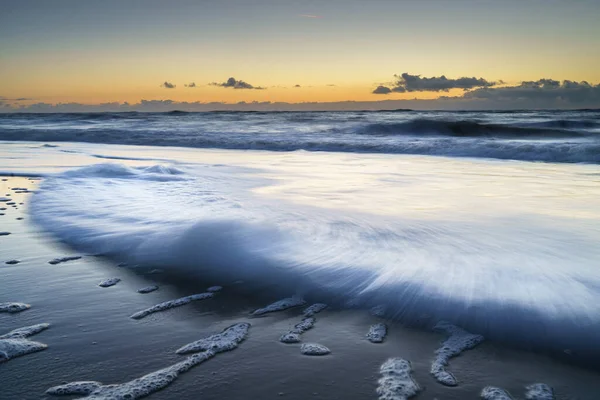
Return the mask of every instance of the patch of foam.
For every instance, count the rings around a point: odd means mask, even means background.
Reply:
[[[555,400],[554,392],[552,388],[546,384],[540,383],[537,383],[526,386],[526,392],[525,396],[526,400]]]
[[[202,300],[214,297],[214,293],[208,292],[204,293],[196,294],[176,299],[163,302],[149,308],[143,310],[136,313],[131,316],[132,319],[141,319],[151,314],[184,305],[194,301]]]
[[[182,347],[175,352],[178,354],[192,353],[202,351],[210,351],[217,353],[233,350],[247,337],[249,329],[251,325],[248,323],[237,323],[227,328],[220,333],[208,337],[188,344]]]
[[[68,257],[56,258],[48,262],[49,264],[54,265],[66,262],[71,261],[77,260],[83,258],[80,256],[66,256]]]
[[[417,395],[421,388],[411,376],[412,368],[410,362],[401,358],[391,358],[381,365],[380,370],[382,377],[378,381],[378,387],[376,390],[380,400],[405,400]]]
[[[155,285],[151,285],[153,286],[148,286],[137,290],[138,293],[145,294],[150,293],[159,289],[159,287]]]
[[[262,315],[268,313],[280,311],[290,308],[304,305],[307,303],[300,297],[295,296],[287,298],[275,302],[263,308],[259,308],[252,313],[252,315]]]
[[[299,323],[294,326],[294,328],[287,333],[281,336],[280,341],[284,343],[296,343],[300,341],[300,335],[312,328],[313,328],[316,321],[316,319],[312,317],[306,317]]]
[[[301,349],[300,350],[302,354],[306,355],[317,356],[326,355],[331,353],[330,349],[323,345],[315,343],[306,343],[301,345]]]
[[[30,308],[29,304],[14,302],[2,302],[4,303],[0,303],[0,312],[11,313],[16,313],[21,312]]]
[[[312,305],[303,310],[303,315],[307,317],[311,317],[327,308],[327,304],[321,303],[316,303]]]
[[[382,343],[384,340],[387,334],[387,326],[382,323],[378,323],[371,326],[366,336],[369,341],[373,343]]]
[[[216,353],[208,351],[188,357],[183,361],[166,368],[153,372],[142,377],[125,383],[105,385],[99,382],[91,381],[87,381],[73,382],[58,386],[52,387],[46,391],[47,394],[57,396],[82,395],[89,400],[135,400],[145,397],[166,387],[178,378],[179,374],[186,372],[193,367],[213,357]]]
[[[470,333],[460,328],[445,321],[440,321],[434,328],[434,330],[441,331],[446,333],[450,336],[443,342],[441,347],[435,351],[436,357],[431,366],[431,374],[435,377],[437,381],[447,386],[456,386],[458,383],[456,379],[450,372],[446,370],[450,358],[458,356],[462,352],[478,345],[484,340],[484,336]]]
[[[480,395],[483,400],[513,400],[512,396],[508,392],[503,389],[496,387],[488,386],[483,389]]]
[[[13,358],[44,350],[48,347],[46,344],[32,341],[27,339],[27,337],[34,335],[48,328],[51,325],[45,323],[35,325],[16,329],[4,335],[0,336],[0,362],[8,361]]]
[[[109,287],[116,285],[117,283],[121,281],[121,279],[119,278],[109,278],[99,283],[98,286],[106,288]]]
[[[221,286],[212,286],[208,288],[207,287],[207,292],[218,292],[222,290],[224,288]]]
[[[9,260],[4,263],[10,265],[15,265],[20,263],[20,260],[14,259],[13,260]]]
[[[386,306],[384,305],[377,305],[379,306],[375,306],[370,309],[370,314],[377,317],[384,317],[384,316],[386,312]]]

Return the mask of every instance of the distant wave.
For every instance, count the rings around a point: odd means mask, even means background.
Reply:
[[[595,124],[588,126],[584,124],[577,126],[578,121],[574,122],[572,126],[567,126],[569,121],[560,120],[547,123],[531,124],[530,127],[484,123],[466,120],[454,121],[448,120],[417,119],[409,121],[396,123],[382,123],[370,124],[360,128],[357,133],[375,135],[433,135],[457,137],[479,137],[502,138],[574,138],[585,137],[586,133],[556,128],[581,127],[595,127]]]
[[[0,115],[0,141],[84,142],[115,144],[253,150],[288,151],[304,150],[312,151],[411,154],[457,157],[475,157],[565,163],[600,163],[600,113],[589,111],[565,112],[473,113],[365,112],[247,113],[191,113],[175,111],[168,113],[138,113],[26,114]]]

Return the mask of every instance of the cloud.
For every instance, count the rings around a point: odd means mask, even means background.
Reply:
[[[242,80],[236,80],[235,78],[231,77],[225,82],[221,83],[214,82],[209,85],[228,88],[241,89],[246,89],[263,90],[266,88],[258,86],[254,86]]]
[[[379,85],[376,89],[371,92],[374,94],[388,94],[392,92],[392,90],[388,87]]]
[[[192,82],[188,84],[184,84],[185,87],[191,88],[195,88],[197,87],[195,83],[196,82]]]
[[[600,105],[600,84],[594,85],[584,81],[579,82],[575,81],[566,80],[562,82],[550,79],[541,79],[536,81],[524,81],[516,86],[493,88],[481,88],[465,93],[464,97],[467,99],[490,100],[498,102],[511,102],[534,101],[543,106],[551,103],[560,108],[561,104],[566,105],[593,104]]]
[[[334,84],[328,84],[326,86],[331,87],[335,87],[338,85]]]
[[[18,98],[7,98],[3,96],[0,96],[0,100],[7,101],[30,101],[35,99],[22,97]]]
[[[436,99],[400,99],[372,101],[304,102],[298,103],[259,101],[233,103],[213,102],[205,103],[197,101],[193,102],[182,102],[174,100],[141,100],[137,103],[120,103],[116,102],[97,104],[64,103],[52,104],[48,103],[20,104],[14,102],[8,103],[6,98],[0,97],[0,112],[122,112],[131,111],[154,112],[166,112],[176,110],[192,112],[211,111],[329,111],[352,110],[392,110],[403,109],[426,110],[500,110],[533,109],[600,109],[600,84],[592,84],[585,81],[560,81],[549,79],[540,79],[536,81],[524,81],[514,86],[490,87],[482,87],[467,91],[455,96],[442,96]],[[373,91],[383,94],[392,92],[393,88],[386,86],[379,86]],[[239,81],[235,81],[238,86]]]
[[[324,17],[318,15],[304,14],[300,14],[299,17],[306,18],[308,18],[319,19]]]
[[[297,84],[293,86],[295,87],[293,88],[301,88],[301,85]]]
[[[402,93],[407,92],[422,92],[426,91],[433,92],[446,92],[452,89],[458,89],[469,90],[477,88],[496,86],[496,82],[489,81],[483,78],[469,77],[463,77],[455,79],[450,79],[443,75],[439,77],[422,77],[419,75],[412,75],[408,73],[404,73],[400,75],[393,75],[396,79],[391,88],[386,86],[380,86],[372,93],[379,94],[388,94],[392,92]],[[387,91],[383,88],[390,89]]]
[[[163,87],[167,89],[172,89],[176,88],[176,85],[167,81],[166,81],[160,85]]]

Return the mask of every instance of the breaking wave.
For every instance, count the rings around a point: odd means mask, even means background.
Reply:
[[[529,208],[511,207],[521,211],[510,214],[491,205],[487,188],[481,198],[472,195],[464,211],[437,198],[435,211],[402,214],[403,191],[430,178],[437,184],[441,176],[428,177],[422,171],[412,177],[406,169],[397,182],[383,182],[374,194],[367,193],[378,178],[370,173],[355,179],[362,184],[350,197],[372,196],[402,204],[394,215],[379,215],[373,201],[356,201],[352,208],[309,205],[297,202],[296,197],[331,199],[341,205],[352,182],[337,186],[300,174],[286,177],[286,182],[299,182],[304,191],[291,199],[261,194],[268,188],[275,191],[277,183],[264,178],[270,164],[266,161],[257,174],[248,169],[151,166],[133,168],[117,164],[95,165],[48,177],[31,199],[32,220],[63,241],[86,252],[106,254],[131,264],[162,268],[188,277],[209,277],[223,284],[242,280],[246,289],[260,292],[266,287],[276,287],[287,295],[298,293],[332,304],[383,308],[385,316],[418,326],[430,326],[443,318],[486,337],[557,354],[594,364],[600,356],[600,277],[596,269],[600,259],[598,217],[568,218],[561,215],[562,206],[543,197]],[[530,184],[527,175],[520,179],[511,165],[494,179],[503,194]],[[546,169],[542,178],[566,191],[574,190],[583,193],[567,170]],[[473,164],[462,172],[465,176],[478,168],[490,168]],[[345,168],[344,163],[334,162],[335,168]],[[443,170],[452,164],[437,166]]]
[[[11,141],[77,142],[180,147],[283,151],[307,150],[312,151],[405,154],[414,154],[456,157],[475,157],[565,163],[600,163],[600,112],[580,111],[489,113],[443,112],[315,112],[293,113],[285,112],[265,113],[216,112],[210,113],[192,113],[176,111],[168,113],[138,113],[32,114],[0,114],[0,140]]]

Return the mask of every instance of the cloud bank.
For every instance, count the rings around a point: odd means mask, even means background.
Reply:
[[[561,82],[550,79],[541,79],[537,81],[523,81],[520,85],[514,86],[495,88],[481,88],[465,93],[464,98],[500,102],[515,102],[532,101],[541,104],[552,103],[558,106],[562,104],[566,106],[587,105],[600,103],[600,84],[594,85],[584,81],[579,82],[567,80]]]
[[[184,84],[185,87],[190,88],[195,88],[197,87],[195,83],[196,82],[192,82],[188,84]]]
[[[463,77],[456,79],[450,79],[443,75],[439,77],[422,77],[419,75],[412,75],[408,73],[403,73],[400,75],[394,75],[396,80],[391,87],[385,86],[379,86],[371,93],[376,94],[388,94],[394,92],[400,93],[411,92],[422,92],[426,91],[433,92],[446,92],[452,89],[459,89],[468,90],[476,88],[489,87],[495,86],[497,82],[491,82],[483,78],[467,77]]]
[[[466,90],[459,96],[442,96],[436,99],[396,99],[372,101],[303,102],[299,103],[277,102],[244,102],[234,103],[212,102],[180,102],[173,100],[152,100],[144,99],[134,104],[116,102],[97,104],[65,103],[53,104],[41,102],[30,104],[23,104],[24,98],[8,98],[0,96],[0,112],[140,112],[164,112],[176,110],[193,112],[210,111],[319,111],[411,109],[418,110],[508,110],[551,109],[600,109],[600,84],[592,84],[586,81],[556,80],[545,78],[534,81],[524,81],[512,86],[497,86],[493,83],[482,78],[440,79],[444,76],[437,78],[420,78],[415,81],[403,80],[403,89],[408,92],[420,87],[437,88],[442,92],[449,84]],[[221,87],[240,89],[262,89],[243,81],[230,78],[227,82],[212,84]],[[381,85],[373,91],[377,94],[389,94],[394,92],[393,88]]]
[[[266,88],[259,86],[254,86],[242,80],[236,80],[235,78],[231,77],[225,82],[220,83],[214,82],[209,85],[222,87],[226,88],[241,89],[247,89],[262,90],[266,89]]]

